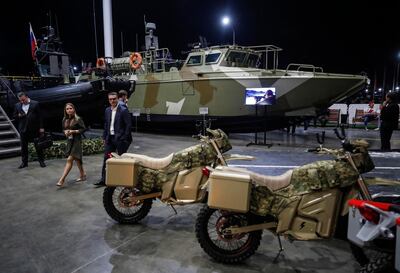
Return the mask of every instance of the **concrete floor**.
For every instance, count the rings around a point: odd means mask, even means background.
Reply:
[[[267,272],[281,273],[292,272],[354,272],[357,267],[346,243],[338,240],[329,240],[291,243],[283,240],[285,251],[278,263],[272,263],[279,247],[276,238],[266,231],[260,246],[255,255],[241,265],[225,265],[214,262],[200,247],[194,235],[194,222],[201,205],[190,205],[175,208],[179,214],[175,215],[172,209],[157,201],[148,216],[137,225],[119,225],[105,213],[102,202],[103,188],[96,188],[91,184],[98,181],[102,162],[102,155],[83,157],[89,181],[78,183],[72,182],[79,175],[75,166],[69,177],[65,188],[59,189],[55,186],[65,164],[65,160],[48,160],[46,169],[40,168],[38,162],[31,162],[28,168],[18,170],[19,158],[4,159],[0,161],[0,181],[2,188],[0,202],[0,272],[54,273],[151,272],[230,272],[234,273]],[[230,135],[234,149],[230,152],[257,156],[255,161],[234,162],[238,165],[246,165],[257,172],[274,175],[282,173],[290,167],[330,157],[305,152],[305,149],[317,146],[314,134],[322,130],[312,128],[305,134],[300,128],[294,137],[278,130],[267,134],[267,142],[271,141],[275,144],[270,148],[255,146],[246,147],[247,143],[253,141],[253,135],[245,134]],[[130,148],[130,152],[141,153],[152,156],[163,156],[196,143],[190,136],[164,136],[138,133],[134,135],[134,141]],[[400,179],[400,153],[371,152],[377,168],[365,176],[378,176],[396,179]],[[372,144],[372,149],[379,148],[379,131],[349,130],[349,137],[366,137]],[[339,142],[332,133],[327,131],[326,147],[339,146]],[[400,148],[399,133],[396,131],[392,139],[393,148]]]

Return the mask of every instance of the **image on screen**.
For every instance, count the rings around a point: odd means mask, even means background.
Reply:
[[[245,104],[248,105],[274,105],[276,102],[276,93],[275,88],[271,87],[267,88],[246,88],[246,93]]]

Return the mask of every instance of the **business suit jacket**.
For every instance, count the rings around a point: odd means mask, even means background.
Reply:
[[[40,110],[39,103],[36,101],[31,99],[29,109],[26,115],[22,108],[22,103],[18,102],[15,106],[14,115],[15,120],[19,123],[17,127],[20,134],[24,134],[31,137],[37,136],[39,133],[39,129],[43,127],[43,123],[42,116]]]
[[[132,139],[131,132],[131,117],[129,112],[127,108],[119,105],[117,108],[114,123],[114,128],[115,140],[118,142],[122,142],[131,143]],[[105,111],[105,122],[104,127],[103,138],[107,143],[109,142],[110,132],[111,119],[112,113],[111,107],[107,107]]]
[[[381,115],[380,113],[381,122],[381,126],[389,128],[394,130],[398,128],[399,112],[399,107],[397,103],[391,102],[390,103],[381,109]]]

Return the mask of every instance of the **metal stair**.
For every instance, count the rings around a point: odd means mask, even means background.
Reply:
[[[0,105],[0,158],[11,157],[15,156],[20,155],[20,137],[18,132],[2,107]]]

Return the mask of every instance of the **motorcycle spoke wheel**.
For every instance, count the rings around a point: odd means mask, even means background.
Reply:
[[[135,202],[132,201],[132,197],[140,195],[140,192],[136,189],[132,188],[118,187],[106,187],[103,193],[103,204],[108,215],[119,223],[128,223],[132,224],[137,222],[144,218],[149,212],[151,208],[153,199],[149,199],[139,200]]]
[[[260,230],[238,234],[230,234],[226,232],[226,229],[230,227],[241,227],[257,223],[251,214],[244,214],[214,210],[205,205],[200,212],[196,221],[196,234],[199,244],[207,254],[219,262],[232,264],[241,262],[253,255],[259,246],[261,240],[262,230]]]

